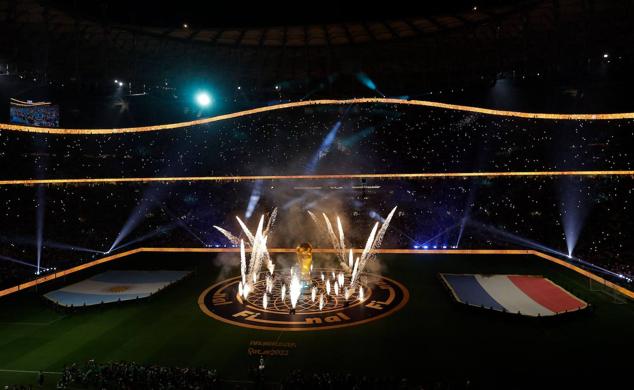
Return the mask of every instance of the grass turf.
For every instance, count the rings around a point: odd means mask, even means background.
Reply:
[[[606,293],[589,291],[587,278],[534,256],[504,255],[385,255],[381,257],[385,275],[402,283],[410,290],[410,301],[402,310],[384,319],[353,327],[312,332],[286,332],[253,330],[225,324],[204,315],[196,304],[199,294],[218,279],[220,271],[209,254],[141,254],[113,266],[120,267],[166,268],[168,264],[184,264],[198,269],[191,277],[147,300],[122,304],[113,304],[70,313],[58,312],[33,291],[0,300],[0,384],[34,384],[37,375],[1,370],[30,370],[61,371],[65,364],[93,359],[99,361],[124,360],[163,365],[216,367],[221,378],[244,380],[259,358],[247,353],[251,340],[293,342],[297,346],[289,350],[289,356],[267,358],[267,375],[272,381],[279,380],[291,369],[300,368],[310,371],[349,372],[377,377],[388,376],[407,377],[428,382],[438,380],[463,382],[466,378],[489,387],[502,387],[521,378],[524,382],[537,383],[556,379],[581,382],[588,371],[578,367],[592,367],[592,372],[618,373],[628,369],[628,359],[621,357],[621,351],[631,349],[633,337],[634,307],[632,303],[618,304]],[[544,275],[591,304],[592,310],[555,318],[533,319],[469,308],[455,303],[437,276],[438,272],[534,274]],[[52,388],[56,378],[52,373],[46,380]]]

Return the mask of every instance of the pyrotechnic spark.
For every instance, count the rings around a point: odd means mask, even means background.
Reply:
[[[242,284],[246,284],[246,258],[244,242],[243,240],[240,240],[240,245],[241,265],[241,270]]]
[[[311,292],[311,300],[314,304],[316,297],[317,289],[316,287],[312,287]]]
[[[264,294],[263,297],[263,302],[262,302],[264,310],[265,309],[267,309],[268,303],[268,299],[267,294]]]
[[[266,291],[267,293],[271,293],[273,286],[273,280],[271,276],[269,275],[267,275],[266,278]]]
[[[359,301],[363,301],[364,299],[364,290],[362,286],[359,286]]]
[[[272,232],[277,216],[278,210],[276,206],[271,213],[270,217],[269,217],[267,225],[263,234],[266,236],[270,236],[271,231]]]
[[[239,244],[241,240],[228,231],[218,226],[214,225],[212,226],[216,229],[221,233],[234,245],[239,245]]]
[[[284,284],[282,284],[281,293],[281,297],[283,303],[285,301],[286,289],[286,285]]]
[[[335,296],[338,296],[339,294],[339,283],[336,281],[335,280],[334,287]]]
[[[247,299],[251,289],[251,287],[249,283],[246,283],[243,287],[243,296],[246,300]]]
[[[329,238],[333,247],[336,251],[341,267],[345,269],[347,268],[346,257],[345,238],[342,225],[339,216],[336,217],[338,226],[339,236],[335,234],[333,227],[328,217],[325,213],[322,213],[326,226],[326,231]],[[312,212],[311,215],[312,218]]]
[[[326,292],[329,296],[330,294],[331,288],[330,279],[327,279],[326,282]]]
[[[298,275],[294,275],[294,276],[291,281],[290,286],[290,296],[291,304],[292,308],[295,308],[298,300],[301,294],[301,283],[299,278]]]
[[[324,298],[323,293],[321,293],[319,299],[319,310],[321,311],[323,309],[324,303]]]

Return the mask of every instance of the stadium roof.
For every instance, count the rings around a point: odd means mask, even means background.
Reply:
[[[377,71],[389,78],[394,74],[417,79],[444,80],[494,74],[504,71],[582,63],[606,50],[622,53],[632,52],[631,6],[622,1],[538,0],[511,2],[484,2],[478,6],[446,6],[388,9],[349,6],[343,9],[321,4],[319,10],[296,6],[296,10],[279,12],[264,5],[241,12],[242,3],[216,10],[209,5],[201,9],[187,1],[168,7],[148,6],[146,2],[126,4],[116,0],[109,8],[105,2],[83,2],[31,0],[0,0],[0,64],[11,64],[18,69],[42,72],[51,78],[63,76],[90,79],[108,79],[117,75],[129,79],[161,79],[189,71],[220,71],[229,79],[256,79],[261,85],[285,79],[322,78],[337,72]]]

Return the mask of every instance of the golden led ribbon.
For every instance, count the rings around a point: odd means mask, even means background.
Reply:
[[[466,255],[533,255],[562,266],[600,283],[634,300],[634,292],[563,260],[535,250],[515,249],[447,249],[440,250],[396,249],[377,249],[375,253],[384,254],[406,254],[425,255],[429,254]],[[142,247],[115,254],[44,276],[0,291],[0,297],[12,294],[38,285],[59,278],[105,263],[142,252],[159,253],[238,253],[241,248],[198,248],[176,247]],[[294,253],[296,248],[269,248],[269,253]],[[312,253],[335,253],[336,249],[328,248],[314,248]],[[351,249],[356,253],[361,253],[363,248]]]
[[[634,170],[598,171],[528,171],[506,172],[458,172],[436,173],[394,173],[372,174],[333,174],[311,175],[273,175],[251,176],[217,176],[151,177],[107,178],[81,178],[59,179],[14,179],[0,180],[0,186],[21,185],[55,185],[78,184],[115,184],[119,183],[178,182],[233,182],[263,180],[331,180],[382,179],[415,179],[438,178],[459,178],[482,177],[492,178],[501,177],[528,177],[559,176],[634,176]]]
[[[543,113],[534,113],[492,109],[420,100],[407,100],[391,98],[357,98],[353,99],[329,99],[311,100],[285,103],[257,108],[191,121],[170,124],[136,127],[105,129],[71,129],[13,125],[14,124],[0,124],[0,130],[21,131],[25,132],[55,134],[80,135],[121,134],[175,129],[194,126],[266,112],[298,107],[324,105],[376,104],[390,104],[429,107],[499,116],[533,119],[562,120],[611,120],[634,119],[634,113],[571,114]]]

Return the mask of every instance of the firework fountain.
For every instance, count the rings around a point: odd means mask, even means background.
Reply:
[[[346,305],[355,300],[363,301],[365,297],[365,286],[362,278],[366,265],[376,258],[376,249],[380,247],[391,220],[396,210],[395,206],[382,223],[376,222],[373,226],[361,254],[355,258],[353,250],[346,247],[344,228],[339,216],[335,216],[337,233],[327,214],[322,213],[323,222],[313,213],[309,211],[310,218],[325,232],[335,251],[339,264],[339,269],[319,269],[313,270],[312,263],[306,261],[311,249],[308,243],[298,246],[298,265],[285,270],[277,270],[267,248],[267,242],[272,232],[277,214],[276,208],[265,222],[265,215],[261,217],[254,234],[239,217],[235,217],[242,230],[241,235],[235,235],[219,226],[213,226],[235,245],[240,245],[240,267],[241,277],[238,285],[237,296],[241,301],[256,305],[266,310],[277,310],[286,309],[293,315],[301,302],[303,312],[322,311],[338,302],[342,302]]]

